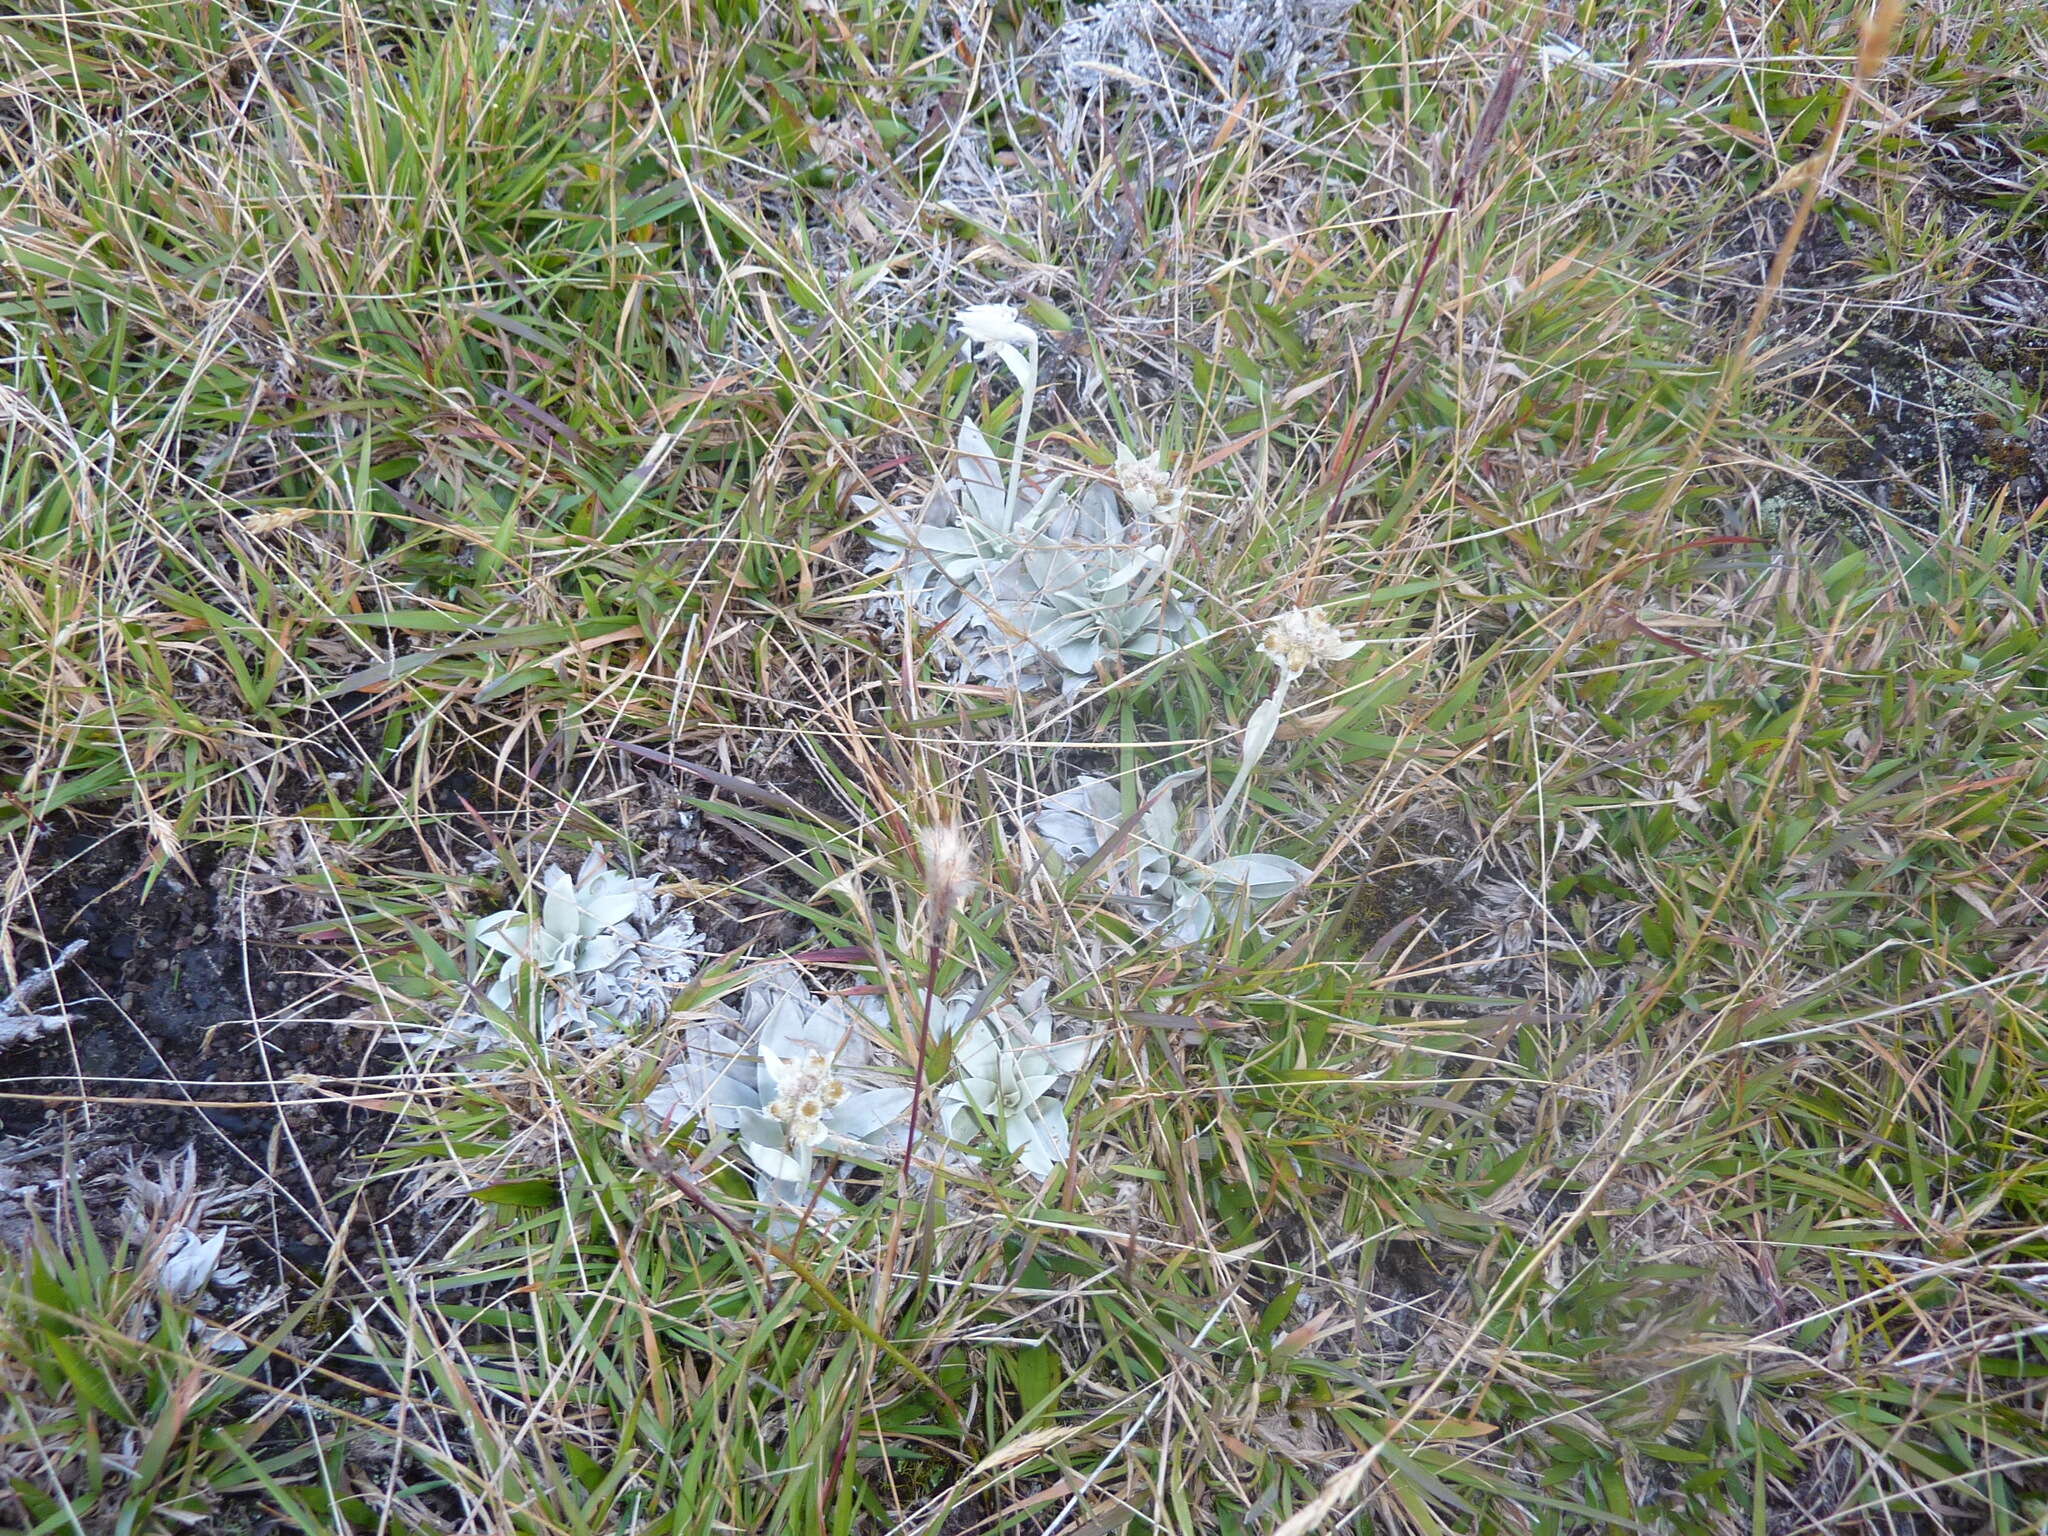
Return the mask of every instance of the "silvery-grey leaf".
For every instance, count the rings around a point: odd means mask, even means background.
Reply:
[[[524,935],[525,947],[517,958],[506,962],[511,966],[528,968],[541,977],[556,978],[573,973],[578,942],[573,935],[563,938],[537,925],[527,925]]]
[[[574,946],[571,969],[580,974],[601,971],[617,962],[627,951],[626,939],[620,935],[600,933]]]
[[[956,1081],[944,1085],[935,1097],[946,1135],[956,1140],[964,1139],[964,1133],[972,1128],[974,1121],[973,1104],[965,1089],[964,1082]]]
[[[1010,1152],[1024,1169],[1042,1181],[1048,1180],[1055,1168],[1064,1163],[1068,1155],[1070,1144],[1064,1108],[1057,1100],[1041,1100],[1006,1121],[1003,1127]]]
[[[1002,1052],[1002,1040],[988,1020],[978,1019],[968,1025],[954,1043],[954,1071],[963,1078],[992,1078]]]
[[[1196,877],[1219,897],[1230,891],[1241,891],[1258,904],[1272,903],[1305,886],[1312,877],[1312,871],[1294,860],[1271,854],[1251,853],[1216,859],[1200,869]]]
[[[1062,669],[1077,686],[1084,680],[1096,676],[1099,667],[1115,653],[1096,638],[1083,638],[1068,643],[1046,648],[1050,650]]]
[[[826,1117],[826,1125],[836,1134],[857,1141],[866,1141],[908,1112],[912,1097],[911,1090],[901,1087],[881,1087],[852,1093]]]
[[[1070,865],[1077,865],[1094,855],[1122,820],[1122,797],[1114,781],[1097,778],[1084,781],[1044,799],[1032,820],[1032,830]]]
[[[1092,481],[1072,498],[1072,514],[1062,536],[1081,543],[1108,546],[1121,545],[1126,539],[1126,527],[1117,509],[1115,496],[1107,486],[1098,481]]]
[[[534,925],[519,912],[508,909],[477,920],[471,928],[472,938],[487,948],[515,962],[525,958],[531,950],[531,936]]]
[[[644,1102],[644,1110],[666,1128],[700,1116],[727,1131],[737,1130],[741,1112],[759,1110],[762,1101],[755,1080],[759,1060],[723,1031],[713,1029],[697,1033],[686,1042],[685,1055],[669,1071]]]
[[[559,942],[565,942],[580,935],[580,915],[574,883],[568,873],[557,866],[548,868],[544,876],[541,927]]]
[[[587,938],[629,921],[641,905],[644,889],[652,883],[613,872],[604,872],[576,889],[576,896],[579,912],[579,932]]]
[[[955,1085],[960,1095],[977,1111],[986,1116],[994,1116],[999,1102],[999,1087],[992,1077],[973,1076],[960,1078]]]
[[[1262,702],[1253,712],[1246,724],[1240,752],[1239,773],[1246,773],[1259,762],[1273,739],[1279,725],[1285,700],[1284,691],[1276,691]]]
[[[742,1149],[761,1173],[771,1179],[803,1182],[808,1180],[813,1161],[809,1148],[790,1147],[784,1137],[781,1124],[764,1115],[743,1114],[738,1136]]]
[[[1138,829],[1139,838],[1153,849],[1164,852],[1175,848],[1179,840],[1179,814],[1174,805],[1171,789],[1158,794],[1147,807]]]
[[[1059,475],[1050,477],[1028,477],[1019,498],[1020,505],[1012,527],[1018,538],[1041,542],[1064,539],[1068,536],[1063,530],[1071,523],[1070,505],[1065,492],[1066,476]]]
[[[834,1062],[841,1071],[863,1067],[871,1060],[871,1050],[867,1037],[860,1027],[858,1017],[844,999],[827,997],[818,1001],[807,1024],[805,1036],[811,1047]]]
[[[1177,882],[1171,894],[1171,906],[1163,925],[1165,938],[1172,946],[1183,947],[1198,944],[1213,932],[1215,924],[1214,910],[1209,897],[1194,884]]]
[[[920,525],[892,504],[875,504],[870,514],[868,534],[870,553],[866,568],[872,572],[879,572],[914,558]]]
[[[693,970],[699,959],[698,935],[694,924],[678,920],[666,923],[641,942],[640,949],[644,963],[652,968],[678,970],[686,967]]]
[[[995,528],[1006,529],[1010,526],[1011,512],[1001,464],[993,448],[977,423],[964,415],[959,429],[956,448],[955,473],[960,492],[971,514]]]
[[[226,1242],[226,1231],[216,1231],[212,1236],[203,1239],[189,1228],[179,1227],[166,1240],[166,1252],[157,1272],[157,1283],[173,1298],[180,1301],[189,1301],[205,1288],[213,1277]]]
[[[1033,1050],[1017,1054],[1010,1075],[1012,1081],[1007,1085],[1017,1102],[1028,1104],[1037,1102],[1051,1094],[1061,1074],[1055,1067],[1045,1052]]]
[[[1142,659],[1149,659],[1168,654],[1181,648],[1174,640],[1155,630],[1149,629],[1130,638],[1123,644],[1122,649],[1125,654]]]
[[[1100,562],[1089,574],[1087,584],[1096,601],[1106,607],[1145,618],[1156,605],[1144,602],[1133,589],[1138,580],[1156,566],[1165,552],[1153,546],[1132,550],[1106,551],[1117,563]]]
[[[815,1000],[792,966],[778,964],[765,967],[750,980],[741,994],[741,1017],[746,1033],[762,1047],[774,1050],[779,1055],[794,1055]]]
[[[1048,1045],[1044,1052],[1051,1066],[1061,1074],[1074,1074],[1080,1072],[1086,1065],[1093,1053],[1094,1043],[1084,1038],[1078,1038]]]
[[[767,1229],[772,1240],[785,1241],[797,1235],[807,1219],[814,1225],[828,1225],[847,1215],[851,1208],[839,1194],[837,1181],[829,1179],[815,1185],[807,1173],[802,1179],[777,1179],[758,1174],[755,1181],[756,1196],[767,1209]]]
[[[1058,606],[1067,594],[1076,593],[1087,584],[1087,565],[1081,554],[1066,547],[1028,548],[1004,574],[1012,578],[1019,598],[1035,604],[1044,603]]]

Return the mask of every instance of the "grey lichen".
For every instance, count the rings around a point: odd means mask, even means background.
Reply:
[[[1131,99],[1160,127],[1189,142],[1242,108],[1230,94],[1248,88],[1269,90],[1278,101],[1273,125],[1285,129],[1302,109],[1302,82],[1341,62],[1349,0],[1109,0],[1076,10],[1054,36],[1052,87],[1069,101],[1073,115],[1113,94]]]

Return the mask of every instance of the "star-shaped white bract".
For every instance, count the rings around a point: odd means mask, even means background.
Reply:
[[[990,303],[968,306],[955,313],[955,323],[967,344],[992,349],[1007,346],[1023,349],[1036,346],[1037,332],[1020,318],[1016,308],[1008,304]]]
[[[1289,610],[1266,624],[1258,649],[1279,668],[1284,679],[1290,681],[1311,671],[1326,668],[1357,654],[1367,642],[1353,637],[1349,630],[1333,624],[1319,608]]]
[[[1119,441],[1112,471],[1123,500],[1139,516],[1170,523],[1175,519],[1181,498],[1174,486],[1172,474],[1163,465],[1161,452],[1156,451],[1140,458],[1126,445]]]

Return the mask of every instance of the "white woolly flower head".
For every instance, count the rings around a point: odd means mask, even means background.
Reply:
[[[1350,657],[1363,648],[1365,642],[1352,637],[1348,631],[1330,622],[1318,608],[1289,610],[1267,624],[1258,647],[1290,680]]]
[[[1042,978],[968,1023],[954,1035],[954,1079],[941,1088],[936,1099],[950,1137],[966,1141],[980,1123],[986,1123],[1000,1138],[1005,1151],[1042,1183],[1067,1159],[1071,1143],[1061,1079],[1081,1071],[1093,1050],[1087,1039],[1055,1040],[1053,1016],[1046,1000],[1050,984]],[[949,1011],[958,1017],[972,1001],[958,994],[949,1001]]]
[[[1172,473],[1163,466],[1161,453],[1157,451],[1140,458],[1127,446],[1119,442],[1112,472],[1123,500],[1139,517],[1148,517],[1170,523],[1177,513],[1182,496],[1175,488]]]
[[[956,313],[955,324],[970,347],[977,343],[990,351],[1007,346],[1022,350],[1035,347],[1038,333],[1020,318],[1016,308],[1007,304],[990,303],[968,306]]]

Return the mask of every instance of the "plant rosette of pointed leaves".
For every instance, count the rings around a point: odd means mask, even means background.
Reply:
[[[1119,906],[1174,947],[1194,946],[1209,938],[1219,926],[1245,924],[1261,909],[1304,887],[1313,874],[1306,866],[1282,856],[1257,852],[1209,859],[1193,855],[1205,840],[1199,828],[1187,826],[1174,804],[1170,786],[1156,792],[1094,876]],[[1121,792],[1114,780],[1095,777],[1044,799],[1029,821],[1032,832],[1070,870],[1085,865],[1119,834],[1127,820]]]
[[[1092,1043],[1084,1039],[1055,1040],[1053,1014],[1046,1001],[1050,982],[1042,978],[954,1031],[952,1053],[954,1077],[941,1088],[936,1099],[949,1138],[967,1144],[980,1124],[991,1128],[1006,1152],[1042,1184],[1068,1159],[1071,1143],[1065,1100],[1058,1083],[1081,1071],[1092,1054]],[[948,1002],[955,1015],[963,1015],[972,1001],[959,994]]]
[[[593,851],[574,877],[555,865],[542,875],[540,916],[515,908],[480,918],[471,928],[472,939],[499,959],[497,974],[484,996],[498,1015],[515,1014],[523,1001],[532,1004],[540,1038],[550,1041],[572,1032],[599,1046],[620,1041],[624,1030],[662,1017],[701,962],[698,932],[693,921],[655,894],[656,880],[607,869],[603,852]],[[497,1025],[481,1015],[467,1014],[455,1020],[482,1045],[501,1039]]]
[[[892,603],[942,629],[958,676],[1033,692],[1056,686],[1069,695],[1097,677],[1101,668],[1128,660],[1149,661],[1206,637],[1207,631],[1167,575],[1168,553],[1147,516],[1126,519],[1110,486],[1093,481],[1072,489],[1066,476],[1027,476],[1013,497],[991,444],[975,421],[961,421],[952,473],[921,512],[909,514],[869,497],[854,501],[871,519],[869,571],[892,573]]]
[[[753,1166],[758,1196],[777,1213],[808,1207],[815,1195],[827,1210],[839,1207],[829,1180],[822,1190],[813,1188],[819,1162],[832,1158],[872,1159],[910,1110],[911,1090],[873,1070],[874,1054],[864,1029],[865,1014],[838,998],[817,998],[792,968],[778,965],[765,970],[745,987],[738,1012],[723,1011],[732,1031],[715,1024],[692,1031],[682,1058],[641,1105],[641,1116],[666,1129],[695,1117],[701,1132],[722,1131],[732,1136]]]

